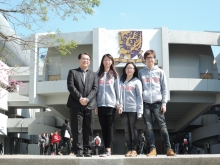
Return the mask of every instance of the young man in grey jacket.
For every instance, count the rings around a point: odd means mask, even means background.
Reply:
[[[144,54],[145,64],[146,62],[147,67],[139,71],[139,75],[138,76],[142,83],[143,87],[143,93],[144,109],[143,116],[146,126],[146,134],[150,145],[151,151],[147,156],[157,156],[157,154],[155,144],[155,140],[153,130],[153,125],[152,114],[154,115],[155,119],[158,123],[162,138],[167,152],[167,156],[175,156],[175,154],[171,148],[171,146],[167,129],[164,113],[166,112],[167,96],[167,90],[168,90],[164,71],[154,64],[156,58],[156,54],[154,50],[147,50]]]

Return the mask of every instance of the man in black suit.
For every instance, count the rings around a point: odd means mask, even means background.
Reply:
[[[85,156],[90,157],[91,155],[91,146],[93,138],[93,126],[94,110],[96,107],[96,96],[98,85],[97,77],[95,73],[87,69],[89,68],[90,62],[90,55],[87,53],[82,53],[78,55],[78,59],[80,67],[76,69],[69,70],[67,81],[67,86],[70,93],[67,104],[68,109],[69,107],[70,121],[73,138],[73,149],[76,154],[76,156],[81,157]]]

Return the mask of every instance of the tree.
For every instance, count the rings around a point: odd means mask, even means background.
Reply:
[[[100,0],[18,0],[14,1],[8,0],[0,0],[0,13],[7,20],[11,27],[7,27],[7,25],[2,25],[0,22],[0,60],[7,61],[7,58],[11,58],[16,55],[10,53],[10,49],[9,51],[6,46],[8,43],[18,45],[21,50],[24,46],[26,50],[28,49],[33,49],[33,42],[26,39],[25,40],[26,34],[19,33],[19,29],[25,29],[33,34],[38,33],[54,16],[58,17],[62,20],[65,20],[65,18],[70,17],[75,21],[81,16],[85,19],[85,15],[91,15],[95,12],[92,10],[100,5]],[[69,54],[71,49],[75,49],[77,47],[77,43],[74,41],[68,42],[67,44],[63,38],[59,37],[60,31],[56,29],[56,32],[50,33],[51,29],[47,29],[48,35],[45,35],[45,37],[39,41],[41,45],[44,44],[46,48],[48,45],[53,46],[63,55]],[[5,72],[10,73],[10,70]],[[56,45],[53,44],[56,42]],[[13,30],[6,30],[11,29]]]
[[[99,6],[101,0],[22,0],[18,0],[17,2],[9,0],[0,0],[1,7],[0,8],[0,12],[6,19],[11,25],[15,33],[10,35],[5,34],[0,31],[0,37],[6,42],[11,42],[9,41],[15,42],[18,44],[24,44],[29,45],[24,40],[20,39],[23,37],[27,37],[23,34],[18,34],[17,31],[18,28],[25,28],[33,33],[37,33],[39,29],[42,29],[48,21],[50,21],[51,17],[55,15],[63,20],[68,17],[72,17],[74,21],[79,19],[77,18],[82,15],[83,17],[87,14],[91,15],[94,13],[93,8]],[[73,42],[68,44],[59,37],[55,40],[60,43],[61,47],[58,47],[62,54],[66,56],[66,52],[69,48],[73,48],[77,44]],[[51,35],[50,38],[55,38],[55,35]],[[59,30],[55,33],[59,34]],[[18,39],[17,35],[20,37],[22,37]],[[51,30],[46,30],[49,31]],[[45,41],[40,41],[43,42]]]

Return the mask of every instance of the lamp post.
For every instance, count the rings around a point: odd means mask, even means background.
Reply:
[[[20,147],[20,154],[22,154],[22,125],[24,121],[22,118],[20,121],[21,127],[21,131],[20,138],[21,136]]]

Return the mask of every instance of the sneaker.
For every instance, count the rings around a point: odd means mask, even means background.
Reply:
[[[69,153],[70,156],[75,156],[74,153],[70,152],[72,153]]]
[[[54,152],[52,152],[51,155],[54,155]]]
[[[105,151],[104,153],[99,156],[102,157],[107,157],[111,156],[111,153],[109,151]]]
[[[128,151],[125,155],[125,157],[129,157],[131,153],[131,151]]]
[[[132,157],[137,157],[137,152],[134,150],[132,150],[129,156]]]
[[[85,156],[83,157],[92,157],[92,155],[88,153],[83,155]]]
[[[64,155],[60,152],[58,152],[58,155]]]
[[[82,154],[77,154],[76,157],[84,157],[84,155]]]

